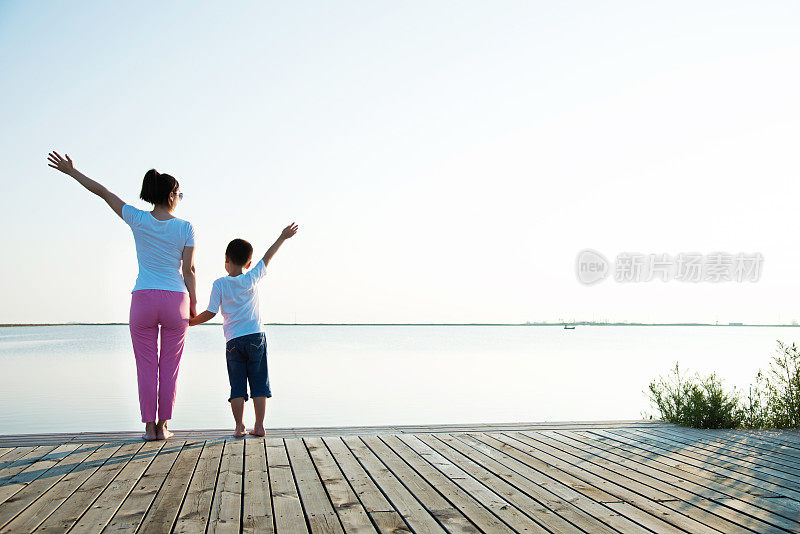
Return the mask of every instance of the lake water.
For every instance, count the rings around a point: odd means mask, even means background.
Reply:
[[[267,326],[269,374],[273,396],[268,402],[267,423],[273,427],[634,419],[651,410],[645,391],[650,380],[668,371],[677,360],[685,368],[704,373],[716,371],[728,386],[747,387],[760,367],[765,369],[778,341],[799,341],[800,329],[773,327],[703,327],[579,326],[574,330],[542,326]],[[140,428],[135,368],[127,326],[68,326],[0,328],[0,434],[23,433],[128,430]],[[181,364],[172,428],[179,429],[231,428],[222,326],[204,325],[190,330]],[[252,423],[252,407],[248,401],[245,423]]]

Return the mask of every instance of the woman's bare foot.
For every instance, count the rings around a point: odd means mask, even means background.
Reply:
[[[142,435],[142,439],[146,441],[153,441],[158,439],[156,430],[156,426],[155,422],[147,422],[146,424],[145,431]]]
[[[243,425],[237,425],[233,434],[235,438],[239,438],[244,437],[246,431],[246,427]]]
[[[171,438],[174,434],[167,429],[167,421],[165,420],[163,421],[159,421],[159,423],[156,427],[156,435],[158,440],[166,440]]]
[[[265,429],[261,426],[256,425],[249,433],[251,435],[259,437],[264,437],[265,435]]]

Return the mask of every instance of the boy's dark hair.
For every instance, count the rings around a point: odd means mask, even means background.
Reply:
[[[252,259],[253,248],[251,244],[245,240],[237,238],[231,241],[227,246],[225,254],[230,261],[239,266],[244,266]]]
[[[144,176],[140,194],[140,198],[145,201],[155,205],[167,205],[169,202],[169,197],[171,193],[178,189],[179,185],[178,181],[172,176],[168,174],[163,174],[154,169],[150,169]]]

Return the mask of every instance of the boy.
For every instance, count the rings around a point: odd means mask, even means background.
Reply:
[[[243,270],[250,267],[253,249],[246,240],[235,239],[229,243],[225,255],[225,268],[229,276],[215,280],[212,287],[209,305],[207,309],[189,321],[190,326],[199,325],[213,318],[221,307],[223,318],[223,329],[226,340],[226,356],[231,392],[229,400],[236,425],[234,436],[238,438],[245,436],[246,429],[243,423],[244,404],[248,398],[247,391],[248,380],[256,417],[255,427],[248,433],[255,436],[265,436],[264,423],[266,398],[271,397],[266,363],[266,340],[260,315],[257,283],[266,275],[266,266],[284,241],[294,236],[299,227],[293,223],[284,228],[279,237],[252,270],[243,275]]]

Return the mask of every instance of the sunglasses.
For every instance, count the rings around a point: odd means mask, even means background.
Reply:
[[[178,192],[177,194],[177,198],[180,200],[182,200],[184,198],[184,194],[182,192]],[[175,194],[175,192],[171,193],[174,194]]]

